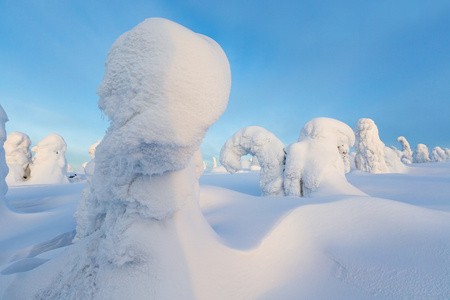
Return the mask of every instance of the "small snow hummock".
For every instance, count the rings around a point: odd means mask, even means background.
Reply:
[[[37,144],[37,146],[33,147],[35,154],[33,158],[31,166],[30,179],[28,180],[28,184],[60,184],[69,183],[67,176],[67,164],[65,154],[67,146],[63,138],[59,135],[52,133],[50,133]]]
[[[29,146],[30,148],[31,142],[29,136],[21,132],[11,132],[8,136],[4,145],[4,148],[6,156],[6,162],[8,166],[9,170],[8,176],[6,177],[6,181],[8,185],[15,185],[23,183],[25,180],[29,179],[30,175],[31,152]]]
[[[385,161],[385,144],[380,140],[377,126],[373,120],[366,118],[362,118],[357,121],[354,131],[356,140],[355,143],[355,149],[357,152],[355,159],[356,166],[359,170],[370,173],[390,173]]]
[[[429,157],[432,162],[441,162],[447,160],[447,155],[446,153],[441,147],[437,146],[438,147],[433,148],[431,152]]]
[[[401,143],[402,147],[402,152],[401,161],[405,164],[411,164],[412,162],[412,157],[413,153],[410,147],[410,145],[406,138],[402,136],[401,136],[397,138],[397,141]]]
[[[430,162],[430,160],[428,148],[426,145],[422,144],[417,144],[415,150],[413,154],[413,163],[423,163]]]
[[[245,155],[250,154],[257,158],[261,167],[260,176],[260,186],[263,196],[280,196],[284,195],[283,184],[283,173],[285,158],[285,148],[283,143],[273,134],[264,128],[257,126],[249,126],[239,130],[228,139],[223,146],[220,153],[220,161],[227,171],[233,174],[241,169],[241,157]]]
[[[348,154],[347,150],[354,145],[355,137],[352,129],[344,123],[334,119],[326,118],[315,118],[304,125],[297,143],[293,143],[286,149],[287,155],[284,176],[284,187],[286,195],[291,196],[304,196],[316,190],[320,185],[323,191],[328,192],[346,194],[355,194],[362,195],[363,193],[348,183],[345,176],[347,167],[345,165],[342,153]]]

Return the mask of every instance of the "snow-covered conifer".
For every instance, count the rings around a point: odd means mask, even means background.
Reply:
[[[441,147],[437,146],[438,147],[433,148],[431,152],[429,157],[432,162],[441,162],[446,160],[447,159],[447,155],[443,149]]]
[[[242,170],[246,169],[250,169],[251,163],[247,158],[243,157],[242,157],[240,162],[241,164],[241,168]]]
[[[385,161],[385,144],[380,140],[377,126],[373,120],[366,118],[362,118],[358,120],[354,129],[355,137],[355,149],[357,153],[355,158],[355,162],[357,169],[370,173],[389,173],[390,171]]]
[[[213,164],[213,168],[216,168],[217,166],[217,161],[215,157],[212,157]]]
[[[428,148],[426,145],[422,144],[417,144],[417,145],[413,154],[413,163],[423,163],[430,162],[430,160]]]
[[[227,171],[233,174],[242,168],[240,161],[242,156],[249,154],[256,156],[261,166],[260,177],[260,186],[263,196],[277,196],[284,195],[283,184],[283,171],[285,159],[285,155],[284,144],[274,135],[264,128],[256,126],[251,126],[240,129],[229,138],[225,143],[220,152],[220,161]]]
[[[330,118],[317,118],[306,123],[302,129],[297,143],[293,143],[286,149],[287,155],[284,176],[284,186],[286,195],[291,196],[304,196],[314,191],[324,184],[329,191],[344,193],[355,193],[360,194],[362,193],[348,183],[345,176],[346,168],[341,152],[347,152],[346,150],[353,146],[355,137],[352,129],[344,123]]]
[[[41,293],[48,298],[70,298],[77,291],[77,297],[71,298],[122,299],[129,297],[129,285],[122,286],[124,275],[128,278],[139,279],[133,286],[133,294],[148,295],[156,299],[194,299],[186,265],[185,242],[180,236],[180,231],[194,224],[206,224],[198,207],[199,192],[194,154],[199,148],[208,128],[216,121],[226,108],[231,82],[229,63],[223,51],[215,41],[171,21],[159,18],[152,18],[146,20],[118,38],[110,49],[105,67],[105,76],[97,92],[99,96],[99,106],[110,120],[110,126],[95,153],[95,172],[85,196],[76,213],[78,242],[75,246],[81,251],[62,277],[58,274],[54,283]],[[105,285],[114,287],[113,294]]]
[[[405,164],[411,164],[412,162],[412,157],[413,153],[410,147],[410,145],[406,138],[402,136],[401,136],[397,138],[397,141],[401,143],[402,147],[402,154],[401,161]]]
[[[7,185],[14,185],[22,183],[30,177],[30,173],[31,153],[29,148],[31,144],[30,138],[25,134],[21,132],[13,132],[8,135],[4,147],[6,158],[6,162],[9,168],[9,172],[6,178]]]
[[[30,184],[58,184],[69,183],[67,176],[67,164],[65,154],[67,146],[63,138],[59,135],[51,133],[44,138],[33,148],[35,151],[31,166],[30,178],[28,182]]]

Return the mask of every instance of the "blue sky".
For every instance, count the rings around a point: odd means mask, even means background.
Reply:
[[[386,145],[401,146],[395,139],[401,135],[406,136],[413,149],[417,143],[424,143],[430,148],[437,146],[450,147],[450,1],[237,1],[178,0],[132,1],[76,1],[52,0],[38,1],[4,0],[0,2],[0,103],[8,114],[7,132],[20,131],[29,135],[35,145],[51,131],[64,137],[68,145],[67,160],[76,168],[89,159],[88,147],[103,137],[109,122],[98,108],[96,90],[102,80],[107,52],[115,39],[148,17],[167,18],[214,39],[222,46],[230,62],[232,74],[232,88],[227,111],[208,133],[202,146],[204,159],[210,161],[212,156],[217,156],[225,140],[240,128],[252,125],[263,126],[280,138],[286,145],[296,141],[303,124],[315,117],[333,117],[353,127],[360,117],[372,118],[378,126],[381,138]]]

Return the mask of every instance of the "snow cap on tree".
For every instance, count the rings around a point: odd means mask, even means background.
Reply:
[[[446,160],[447,159],[447,155],[443,149],[438,146],[434,148],[433,148],[429,156],[431,161],[436,162],[441,162]]]

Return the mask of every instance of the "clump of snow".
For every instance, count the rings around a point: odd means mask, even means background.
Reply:
[[[75,172],[74,171],[73,167],[69,164],[67,164],[67,170],[65,170],[69,173]]]
[[[213,165],[212,169],[213,168],[216,168],[218,166],[217,163],[216,157],[212,157]]]
[[[430,162],[430,160],[428,148],[426,145],[422,144],[417,144],[417,145],[413,154],[413,163],[423,163]]]
[[[284,175],[284,186],[286,195],[291,196],[304,196],[316,190],[320,185],[322,190],[326,193],[356,194],[360,195],[365,194],[349,184],[345,177],[346,167],[341,153],[353,146],[355,139],[353,131],[349,126],[340,121],[328,118],[315,118],[304,125],[297,143],[291,144],[287,149],[286,163]]]
[[[370,173],[390,173],[385,161],[385,144],[380,140],[377,126],[373,120],[366,118],[362,118],[357,121],[354,131],[356,140],[355,143],[355,149],[357,153],[355,158],[355,162],[357,169]]]
[[[433,148],[431,152],[429,157],[432,162],[441,162],[446,160],[447,159],[447,155],[446,153],[441,147],[437,146],[438,147]]]
[[[6,178],[7,185],[16,185],[22,183],[30,177],[30,173],[31,153],[29,148],[31,144],[30,138],[25,134],[21,132],[11,132],[8,136],[4,144],[4,148],[6,157],[6,162],[8,166],[9,172]]]
[[[58,184],[69,183],[67,176],[67,164],[65,156],[66,148],[67,146],[63,138],[57,134],[51,133],[44,138],[33,148],[35,153],[31,166],[30,178],[28,181],[29,184]]]
[[[411,164],[413,159],[412,158],[413,153],[408,142],[405,137],[401,136],[397,138],[397,141],[401,143],[402,147],[402,152],[401,161],[405,164]]]
[[[338,150],[343,160],[344,165],[345,169],[345,173],[346,173],[350,172],[351,168],[351,166],[349,154],[350,149],[349,145],[343,144],[342,145],[338,145]]]
[[[203,173],[205,169],[204,167],[204,163],[201,151],[199,148],[194,154],[194,162],[196,171],[196,175],[197,181]]]
[[[8,187],[5,181],[6,177],[8,173],[8,167],[6,163],[5,157],[5,153],[4,144],[6,140],[6,135],[5,124],[8,120],[7,114],[4,110],[0,104],[0,210],[4,210],[4,202],[5,198],[4,197],[7,192]]]
[[[273,134],[262,127],[254,126],[250,126],[239,130],[226,141],[220,152],[220,161],[227,171],[233,174],[241,169],[241,157],[245,155],[250,154],[257,157],[261,167],[260,176],[260,187],[263,195],[268,196],[277,196],[284,195],[283,184],[283,174],[285,155],[284,144]]]
[[[444,148],[444,151],[447,157],[447,159],[450,159],[450,149],[448,148]]]

